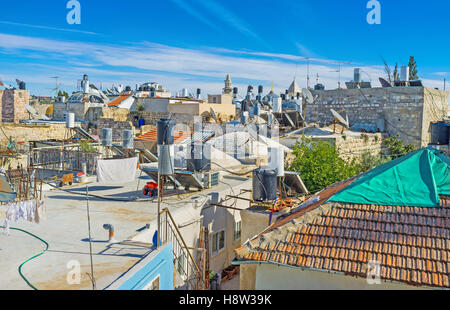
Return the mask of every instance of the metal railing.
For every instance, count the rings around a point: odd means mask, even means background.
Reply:
[[[167,208],[166,208],[161,211],[160,216],[161,220],[160,227],[160,238],[161,244],[172,242],[173,246],[174,262],[175,269],[184,281],[185,281],[186,289],[191,290],[203,290],[207,288],[207,285],[203,279],[201,271],[193,257],[180,232],[172,216]]]

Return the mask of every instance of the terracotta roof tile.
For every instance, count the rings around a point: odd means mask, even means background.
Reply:
[[[157,140],[157,129],[154,129],[136,138],[137,141],[143,141],[156,142]],[[177,143],[181,143],[185,141],[191,137],[191,133],[189,132],[179,131],[175,131],[174,134],[174,142]]]
[[[120,105],[121,102],[131,96],[132,95],[129,94],[125,95],[121,95],[109,103],[108,106],[112,107],[116,107]]]

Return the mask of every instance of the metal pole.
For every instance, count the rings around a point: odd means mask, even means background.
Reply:
[[[158,172],[158,205],[157,209],[158,207],[157,213],[158,211],[157,218],[157,248],[161,247],[160,246],[160,215],[161,193],[161,178],[159,170]]]
[[[86,193],[87,207],[88,225],[89,241],[90,251],[90,255],[91,273],[91,278],[93,289],[94,290],[96,290],[96,286],[95,282],[93,265],[92,248],[91,235],[90,220],[89,203],[89,199],[88,186],[86,186]]]

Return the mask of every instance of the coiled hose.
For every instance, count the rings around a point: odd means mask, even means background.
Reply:
[[[23,275],[22,271],[22,267],[28,262],[40,256],[45,253],[48,249],[49,248],[49,244],[44,240],[37,236],[27,231],[17,228],[10,227],[9,229],[14,230],[20,231],[29,235],[39,240],[45,244],[45,250],[40,253],[30,258],[25,261],[18,267],[18,271],[23,280],[27,283],[28,286],[35,290],[38,290],[35,286],[30,283],[27,278]],[[0,226],[0,228],[5,228],[4,226]]]

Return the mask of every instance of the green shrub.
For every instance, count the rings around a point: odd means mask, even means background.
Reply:
[[[328,186],[353,176],[360,172],[360,165],[354,160],[348,162],[339,157],[339,151],[331,144],[320,140],[314,141],[311,139],[305,139],[300,143],[298,142],[293,148],[294,158],[289,168],[292,171],[299,173],[308,190],[313,193],[322,190]]]

